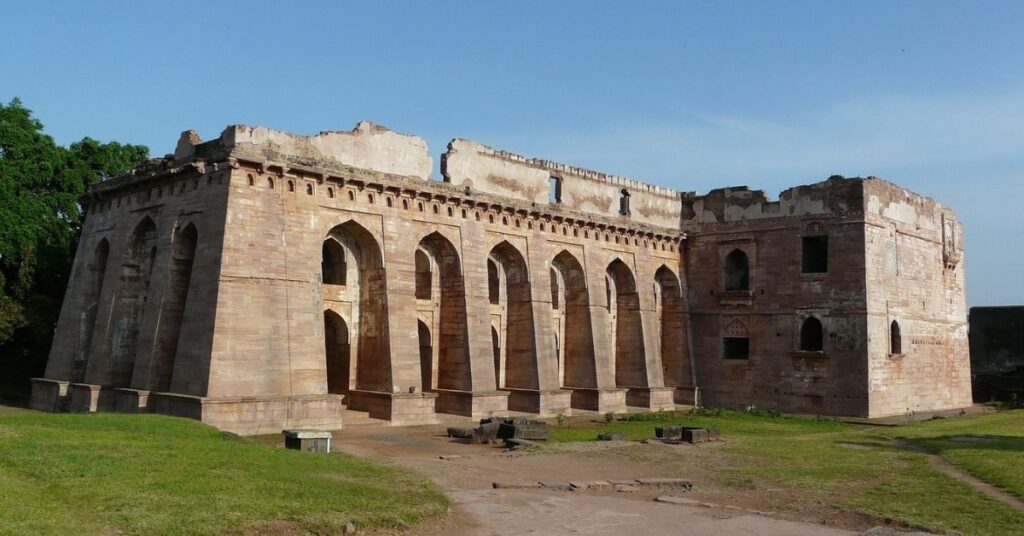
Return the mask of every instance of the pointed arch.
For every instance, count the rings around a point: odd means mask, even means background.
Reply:
[[[724,266],[724,279],[726,291],[746,291],[750,290],[749,272],[749,259],[746,253],[739,249],[734,249],[726,256]]]
[[[149,389],[158,392],[167,392],[171,390],[175,361],[181,335],[182,322],[189,295],[189,290],[198,240],[198,233],[194,224],[189,223],[182,228],[176,231],[173,237],[168,282],[160,316],[160,323],[150,379]]]
[[[431,267],[435,268],[430,274],[430,289],[436,289],[437,299],[434,303],[437,349],[432,351],[437,354],[435,389],[472,390],[471,362],[469,358],[468,321],[464,280],[461,259],[455,246],[440,233],[435,231],[420,240],[417,251],[423,254]]]
[[[110,360],[110,385],[118,387],[126,387],[131,385],[138,346],[138,340],[156,257],[157,243],[157,229],[153,219],[146,215],[135,227],[130,237],[121,265],[120,284],[113,324]]]
[[[343,317],[333,310],[328,309],[324,311],[325,354],[328,394],[344,394],[349,392],[351,387],[350,379],[351,369],[351,349],[349,328]]]
[[[327,233],[325,240],[332,249],[337,244],[343,254],[345,275],[343,287],[329,288],[321,287],[325,301],[347,303],[353,309],[347,326],[354,340],[355,376],[353,384],[356,390],[391,392],[391,371],[386,292],[386,281],[381,247],[376,238],[363,226],[351,219],[334,227]]]
[[[895,319],[890,322],[890,354],[902,354],[902,343],[901,328],[898,322]]]
[[[501,337],[505,342],[504,349],[504,385],[498,386],[516,389],[539,389],[539,382],[535,340],[531,288],[525,258],[520,251],[507,241],[502,241],[491,249],[489,256],[497,268],[500,291],[499,306],[502,330]]]
[[[628,388],[648,387],[643,332],[636,281],[632,271],[621,259],[617,258],[609,264],[606,271],[607,279],[615,289],[609,291],[611,302],[609,309],[614,323],[614,352],[616,386]]]
[[[661,365],[666,386],[676,386],[685,385],[688,377],[688,365],[686,361],[682,289],[677,275],[667,266],[663,265],[655,272],[655,278],[657,289],[656,303],[658,324],[660,337]]]
[[[584,268],[578,259],[566,250],[562,250],[550,262],[552,271],[556,273],[561,283],[558,287],[562,307],[554,319],[554,328],[558,341],[561,386],[568,388],[597,388],[597,370],[593,342],[593,336],[590,307],[590,300]]]
[[[823,327],[821,321],[814,316],[810,316],[803,321],[800,331],[800,350],[810,352],[822,352],[824,339],[823,334]]]
[[[90,263],[85,271],[85,285],[86,291],[83,300],[85,307],[80,319],[78,346],[72,366],[71,382],[79,383],[84,381],[85,373],[90,356],[98,309],[108,262],[110,247],[107,238],[102,238],[96,246]]]

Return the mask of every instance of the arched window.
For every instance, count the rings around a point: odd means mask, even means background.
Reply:
[[[724,268],[725,282],[725,291],[744,291],[749,290],[749,263],[747,255],[743,251],[736,249],[731,252],[726,256]]]
[[[347,267],[345,252],[343,247],[336,239],[329,238],[323,242],[322,251],[322,280],[323,284],[336,285],[346,285]]]
[[[306,191],[307,195],[313,195],[313,187],[311,184],[307,184],[306,187]]]
[[[890,354],[902,354],[901,330],[897,321],[893,320],[890,325]]]
[[[619,202],[620,206],[619,211],[621,215],[630,215],[630,195],[629,190],[623,189],[620,191]]]
[[[800,350],[810,352],[819,352],[823,351],[823,328],[821,323],[816,317],[810,317],[803,321],[800,332]]]
[[[498,270],[496,263],[489,258],[487,262],[488,270],[488,288],[489,302],[492,304],[498,304],[500,301],[500,284]]]
[[[424,251],[417,249],[415,253],[415,267],[416,271],[415,288],[415,295],[417,299],[431,299],[432,281],[431,267],[429,259]]]
[[[294,182],[290,180],[287,182],[288,191],[290,192],[294,192]]]
[[[270,189],[274,189],[275,187],[274,181],[273,178],[269,178],[269,176],[267,180],[268,188]]]

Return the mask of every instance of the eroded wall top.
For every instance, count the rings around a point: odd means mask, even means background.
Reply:
[[[763,190],[751,190],[746,186],[715,189],[704,195],[687,194],[683,196],[681,220],[684,226],[688,224],[709,224],[794,216],[841,214],[864,212],[863,179],[833,176],[822,182],[790,188],[781,192],[777,201],[770,201]]]
[[[454,139],[440,159],[444,180],[458,186],[470,187],[474,190],[540,205],[555,205],[561,208],[610,217],[619,217],[642,223],[678,229],[680,204],[680,194],[674,190],[650,185],[634,180],[540,159],[533,159],[499,150],[465,139]],[[560,196],[556,202],[551,199],[553,178],[560,182]],[[620,209],[623,192],[628,196],[628,214],[623,214]]]
[[[276,159],[305,162],[312,165],[332,163],[398,175],[429,179],[433,164],[425,140],[416,136],[401,134],[375,124],[363,121],[350,131],[325,131],[313,136],[297,135],[269,128],[234,125],[227,127],[216,141],[202,143],[195,131],[186,131],[182,135],[175,153],[176,161],[187,161],[198,155],[229,149]]]

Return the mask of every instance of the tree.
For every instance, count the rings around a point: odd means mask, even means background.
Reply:
[[[43,126],[16,97],[7,106],[0,104],[0,377],[16,377],[17,371],[39,374],[47,356],[82,222],[82,212],[77,200],[91,184],[125,173],[149,157],[146,146],[99,142],[87,137],[64,148],[43,132]]]

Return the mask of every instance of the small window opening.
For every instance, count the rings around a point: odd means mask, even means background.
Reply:
[[[313,187],[311,184],[307,184],[306,187],[306,194],[309,195],[313,195]]]
[[[809,317],[803,322],[800,332],[800,350],[810,352],[819,352],[823,351],[823,328],[820,320],[814,317]]]
[[[749,337],[723,337],[723,359],[735,359],[744,360],[749,359]]]
[[[354,201],[355,199],[355,192],[350,190],[348,193],[348,197],[350,201]]]
[[[273,178],[268,178],[267,180],[268,188],[270,189],[274,189],[275,187],[274,181]],[[182,192],[184,189],[185,188],[182,188]]]
[[[828,236],[810,236],[802,238],[802,273],[827,273],[828,269]]]
[[[248,174],[247,176],[249,185],[252,186],[254,185],[254,178],[252,174]],[[172,191],[173,193],[173,189],[172,187]]]
[[[294,182],[290,180],[287,182],[288,191],[290,192],[294,192]]]
[[[630,193],[625,189],[620,190],[619,203],[619,213],[622,215],[630,215]]]
[[[725,260],[724,272],[725,278],[725,291],[744,291],[749,290],[749,263],[747,254],[738,249],[729,253]]]
[[[334,195],[334,191],[333,187],[329,187],[328,190],[328,197],[333,199],[335,194]]]
[[[549,203],[558,204],[562,202],[562,179],[559,177],[551,176],[549,180]]]
[[[897,321],[893,320],[890,325],[890,354],[902,354],[901,330]]]

